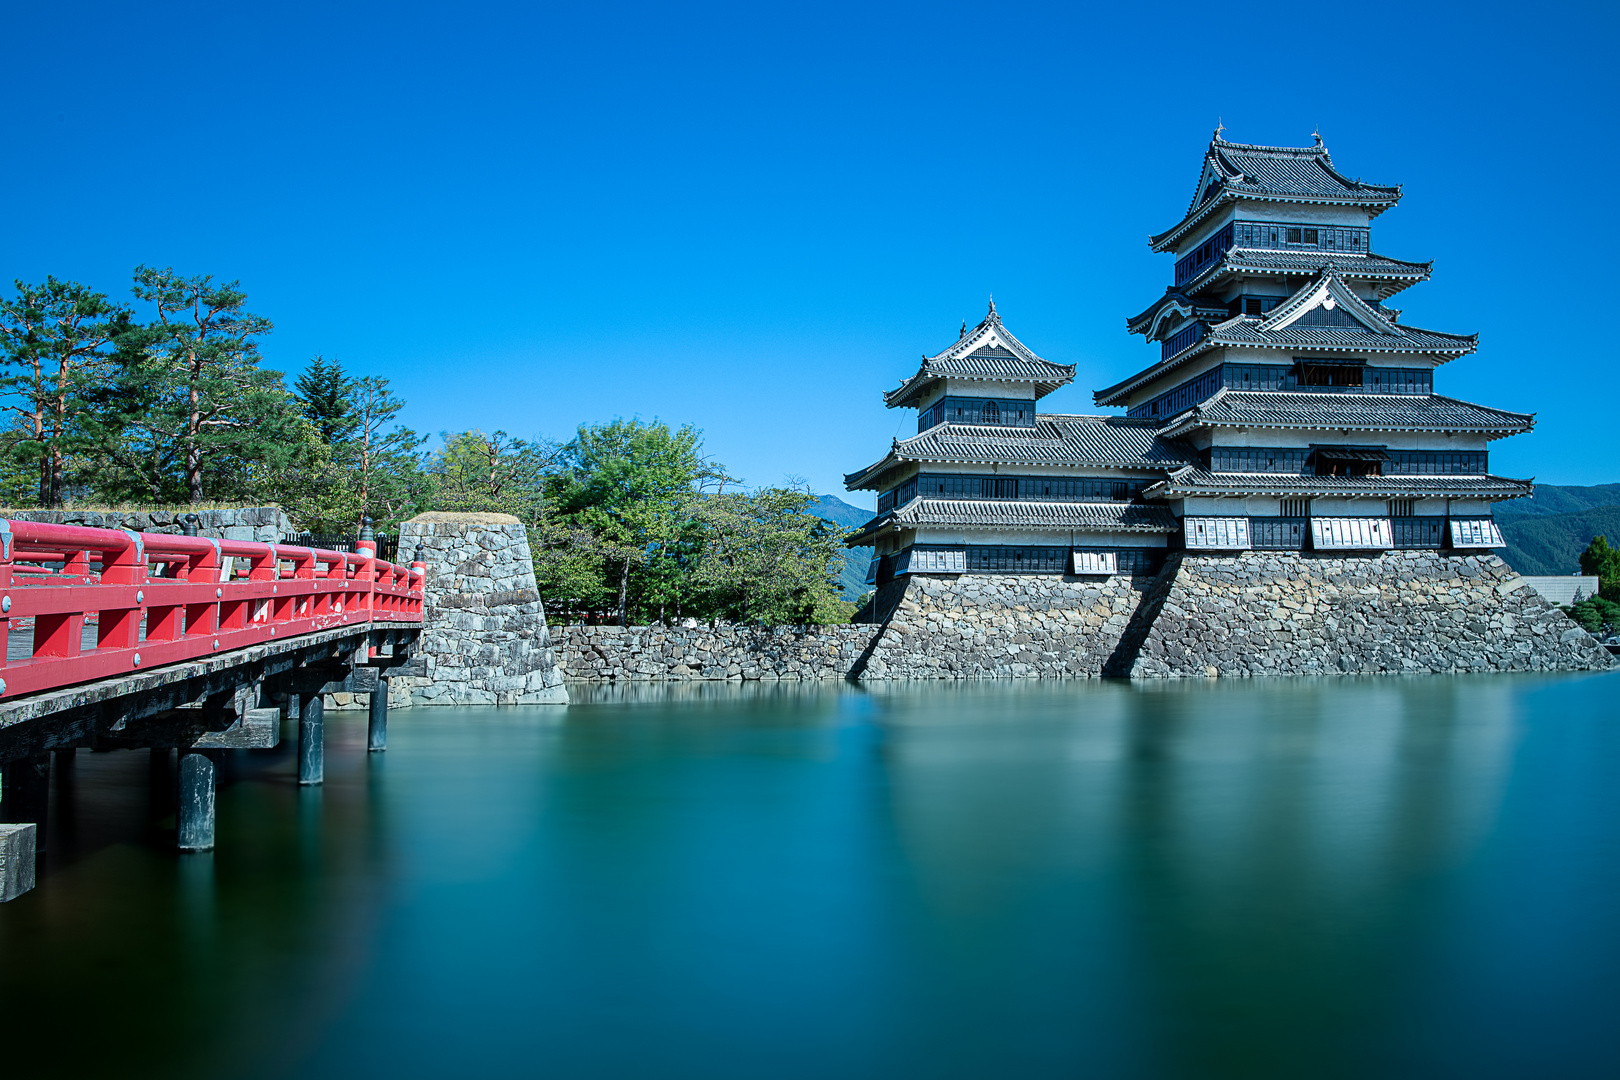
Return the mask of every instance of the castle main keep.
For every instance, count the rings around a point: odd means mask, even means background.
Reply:
[[[1176,255],[1173,285],[1126,327],[1159,348],[1154,363],[1093,395],[1097,406],[1125,408],[1123,417],[1040,413],[1039,400],[1072,380],[1075,368],[1041,358],[1006,329],[993,303],[986,318],[885,396],[888,406],[918,409],[918,433],[845,480],[849,488],[878,491],[878,514],[849,543],[874,546],[873,584],[912,574],[1006,573],[1099,576],[1158,572],[1167,553],[1256,551],[1362,553],[1404,549],[1478,554],[1502,545],[1491,502],[1530,495],[1531,482],[1492,475],[1488,442],[1532,429],[1534,418],[1437,394],[1437,369],[1474,351],[1478,337],[1424,329],[1403,322],[1391,299],[1430,275],[1432,264],[1391,258],[1374,252],[1371,222],[1401,199],[1401,188],[1354,181],[1338,170],[1319,138],[1310,148],[1270,147],[1227,142],[1218,131],[1208,147],[1191,202],[1179,223],[1150,239],[1151,250]]]

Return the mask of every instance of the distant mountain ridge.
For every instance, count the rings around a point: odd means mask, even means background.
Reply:
[[[1592,486],[1563,486],[1537,483],[1533,497],[1510,500],[1495,504],[1495,516],[1499,522],[1513,518],[1540,517],[1572,514],[1604,507],[1620,507],[1620,483]]]
[[[816,504],[810,508],[810,512],[846,530],[865,524],[875,516],[875,511],[853,506],[830,494],[818,496]],[[870,588],[864,583],[872,552],[870,547],[847,549],[845,567],[840,577],[843,598],[856,600]]]

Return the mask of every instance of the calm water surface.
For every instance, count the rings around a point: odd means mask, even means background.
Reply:
[[[0,992],[8,1033],[7,1072],[119,1076],[988,1077],[1620,1076],[1620,676],[1250,683],[1166,688],[1108,684],[776,691],[699,687],[553,709],[397,711],[386,755],[365,754],[363,716],[330,715],[325,788],[298,790],[290,749],[238,757],[220,794],[220,848],[212,857],[171,855],[172,806],[145,753],[81,754],[56,780],[51,856],[38,890],[0,909]]]

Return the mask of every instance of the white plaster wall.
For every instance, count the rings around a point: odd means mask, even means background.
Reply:
[[[987,380],[952,378],[944,379],[946,388],[943,395],[966,397],[995,398],[1035,401],[1035,387],[1029,382],[1003,382]]]

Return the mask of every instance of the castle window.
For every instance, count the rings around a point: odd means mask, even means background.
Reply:
[[[1360,387],[1364,384],[1361,365],[1337,363],[1317,363],[1301,362],[1299,366],[1299,385],[1306,387]]]
[[[1301,229],[1297,228],[1288,228],[1286,231],[1286,243],[1301,243]]]
[[[1318,230],[1314,229],[1302,229],[1303,238],[1302,242],[1313,246],[1318,244]]]
[[[994,401],[986,401],[982,410],[983,423],[988,424],[999,424],[1001,421],[999,408]]]
[[[1415,516],[1415,499],[1396,499],[1388,500],[1387,509],[1388,515],[1393,518],[1409,518]]]
[[[1310,500],[1301,498],[1291,499],[1281,499],[1281,517],[1305,517],[1310,516]]]
[[[1016,500],[1019,496],[1017,479],[983,478],[979,481],[980,497],[986,499]]]

